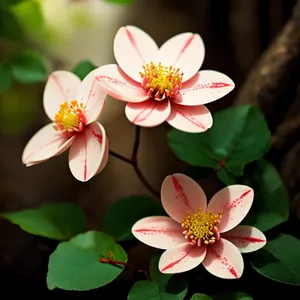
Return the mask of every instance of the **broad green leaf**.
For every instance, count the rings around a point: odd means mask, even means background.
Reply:
[[[259,160],[246,174],[244,178],[243,183],[252,187],[255,191],[256,196],[255,197],[253,207],[250,213],[242,223],[254,226],[263,231],[268,230],[288,220],[289,216],[289,200],[288,193],[277,171],[273,165],[265,160]]]
[[[82,80],[92,71],[98,67],[93,64],[93,63],[88,60],[83,60],[85,61],[82,61],[75,66],[72,71],[74,73]]]
[[[130,300],[142,300],[140,299],[147,300],[183,300],[187,292],[187,288],[188,284],[187,280],[184,274],[178,274],[174,275],[162,275],[157,282],[149,281],[139,281],[134,284],[130,291],[127,299]]]
[[[227,292],[220,294],[212,296],[213,300],[253,300],[253,298],[249,295],[243,292],[233,291],[231,292]]]
[[[23,32],[20,25],[18,21],[12,12],[8,10],[1,10],[0,8],[0,36],[1,40],[3,38],[9,40],[16,41],[18,42],[22,40],[23,36]]]
[[[93,231],[91,231],[78,235],[67,242],[60,243],[54,252],[50,255],[48,268],[47,281],[48,288],[52,290],[56,288],[67,290],[81,291],[94,289],[105,285],[117,278],[124,268],[123,266],[100,262],[100,258],[111,258],[116,261],[123,262],[127,262],[127,255],[123,248],[115,242],[113,238],[105,233]]]
[[[217,170],[217,175],[220,180],[226,185],[232,185],[237,183],[237,181],[235,177],[224,168],[220,168],[222,169]]]
[[[9,65],[4,62],[0,62],[0,93],[6,92],[7,91],[11,88],[12,82],[12,78]]]
[[[136,196],[136,197],[121,198],[112,204],[108,209],[104,217],[104,231],[115,237],[118,241],[125,240],[130,240],[134,239],[134,238],[131,232],[131,229],[135,222],[142,218],[149,216],[156,215],[163,215],[165,214],[161,204],[149,197]]]
[[[83,232],[85,228],[85,216],[80,207],[72,203],[56,203],[52,204],[46,204],[35,209],[27,209],[15,212],[7,213],[3,213],[2,216],[13,223],[20,226],[22,230],[32,234],[60,241],[69,239],[79,233]]]
[[[228,171],[236,176],[242,176],[245,165],[263,157],[270,147],[271,136],[265,120],[261,112],[254,106],[246,105],[244,106],[234,107],[214,113],[214,126],[205,132],[197,134],[193,133],[187,133],[174,129],[169,132],[168,136],[169,140],[169,144],[174,153],[182,160],[194,166],[210,167],[218,169],[222,166]]]
[[[44,60],[42,56],[35,52],[28,50],[16,53],[12,58],[11,66],[12,74],[16,81],[24,84],[28,84],[37,83],[42,81],[46,79],[49,73],[49,71]]]
[[[191,300],[211,300],[213,299],[208,296],[204,294],[197,293],[193,295],[190,299]]]
[[[268,241],[264,248],[258,251],[251,254],[250,259],[252,265],[255,270],[262,275],[274,280],[282,282],[287,284],[300,285],[300,240],[290,235],[280,234],[275,239]]]

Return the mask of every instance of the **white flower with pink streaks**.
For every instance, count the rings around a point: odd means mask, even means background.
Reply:
[[[71,146],[69,153],[69,166],[72,173],[75,178],[81,181],[87,181],[100,172],[105,166],[107,162],[109,148],[105,130],[102,125],[96,121],[100,114],[106,98],[106,94],[99,85],[95,83],[95,78],[92,72],[81,81],[78,76],[68,71],[56,71],[50,74],[45,87],[43,101],[45,112],[52,122],[39,130],[29,141],[25,147],[22,157],[23,163],[27,166],[31,166],[45,161],[64,152]]]
[[[129,121],[139,126],[146,127],[151,127],[159,125],[166,121],[172,126],[180,130],[188,132],[204,132],[212,126],[213,122],[211,113],[204,105],[224,96],[234,89],[234,83],[229,77],[217,71],[205,70],[199,71],[204,59],[205,49],[200,35],[188,32],[176,35],[167,41],[159,48],[153,39],[145,32],[134,26],[126,26],[120,28],[115,37],[114,44],[114,54],[118,65],[114,64],[106,65],[99,68],[96,73],[96,78],[109,95],[119,100],[128,102],[126,106],[125,113]]]
[[[262,232],[255,227],[243,225],[238,225],[246,216],[253,202],[254,194],[252,188],[242,185],[232,185],[224,188],[215,194],[207,205],[206,195],[202,189],[194,180],[183,174],[173,174],[164,180],[161,190],[161,195],[163,207],[170,217],[160,216],[147,217],[140,220],[132,227],[132,234],[142,242],[153,247],[166,250],[160,257],[159,270],[163,273],[178,273],[187,271],[196,267],[201,264],[212,274],[218,277],[228,279],[240,278],[243,272],[244,264],[241,253],[253,252],[263,247],[266,243],[266,238]]]

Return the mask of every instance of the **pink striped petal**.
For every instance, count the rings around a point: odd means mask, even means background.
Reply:
[[[85,115],[87,119],[87,124],[88,124],[98,119],[104,105],[107,93],[104,89],[102,89],[95,77],[97,70],[94,70],[86,76],[80,84],[77,96],[77,100],[84,105],[86,111]]]
[[[188,81],[183,84],[181,90],[180,94],[176,96],[173,100],[174,102],[182,105],[193,106],[210,103],[223,97],[233,90],[235,86],[234,82],[227,76],[217,71],[204,70],[199,72]]]
[[[104,168],[106,165],[108,161],[109,157],[109,143],[107,138],[106,137],[105,149],[103,158],[100,166],[96,174],[95,175],[99,174]]]
[[[54,121],[55,114],[59,111],[60,104],[76,99],[77,92],[81,81],[78,76],[68,71],[55,71],[49,75],[45,88],[44,92],[43,101],[44,109],[49,118]]]
[[[227,232],[222,234],[222,237],[228,240],[232,243],[239,249],[241,253],[246,253],[253,252],[265,246],[266,242],[266,238],[264,234],[258,229],[252,226],[242,225],[238,225],[238,226],[231,230]]]
[[[232,185],[222,189],[213,196],[208,205],[207,210],[210,211],[210,210],[214,213],[219,213],[223,210],[222,218],[220,223],[218,227],[220,233],[228,231],[238,225],[245,217],[249,211],[252,205],[253,201],[254,194],[253,189],[247,186],[243,185]]]
[[[165,216],[155,216],[144,218],[135,223],[132,229],[132,234],[139,240],[143,243],[152,247],[160,249],[167,249],[175,246],[181,243],[185,242],[184,236],[182,233],[182,227],[176,222],[170,218]]]
[[[71,171],[73,175],[77,180],[85,182],[95,176],[99,169],[103,160],[105,152],[106,145],[106,134],[104,128],[98,122],[94,122],[85,127],[85,131],[81,134],[77,134],[75,141],[70,149],[69,156],[69,166]]]
[[[117,33],[115,37],[114,44],[114,54],[118,64],[126,74],[136,81],[141,83],[141,77],[139,73],[143,70],[142,67],[144,64],[148,63],[153,60],[154,56],[158,52],[158,47],[154,40],[146,33],[142,30],[137,27],[133,26],[126,26],[120,28]]]
[[[183,174],[177,173],[166,177],[162,184],[161,191],[161,198],[162,204],[165,210],[171,218],[178,222],[181,222],[188,212],[194,214],[200,207],[205,213],[207,203],[206,196],[199,184],[189,177]]]
[[[162,124],[168,117],[170,113],[171,109],[170,103],[168,100],[162,101],[157,101],[152,99],[139,103],[127,103],[125,110],[125,113],[129,121],[136,125],[144,127],[153,127]]]
[[[97,69],[95,73],[97,82],[110,96],[114,98],[122,101],[131,102],[135,103],[144,101],[150,98],[149,97],[146,92],[141,86],[140,84],[134,81],[124,73],[118,65],[111,64],[107,65],[101,67]]]
[[[207,247],[207,254],[203,262],[203,266],[207,269],[206,270],[215,276],[225,279],[236,279],[241,277],[244,269],[244,262],[241,254],[239,250],[231,243],[225,239],[222,238],[214,244]]]
[[[50,123],[39,130],[29,141],[25,147],[22,156],[22,161],[24,165],[30,166],[44,161],[54,156],[63,152],[68,149],[73,142],[74,138],[68,139],[68,137],[60,132],[56,131],[53,127],[54,123]]]
[[[159,262],[159,269],[161,273],[172,274],[185,272],[195,268],[201,264],[206,255],[206,247],[201,247],[193,246],[188,243],[183,243],[176,246],[165,251],[161,256]]]
[[[188,80],[198,72],[202,64],[204,59],[205,51],[204,44],[202,38],[198,34],[190,33],[182,33],[171,38],[164,43],[159,50],[158,54],[157,61],[167,66],[173,66],[176,68],[180,68],[180,73],[183,73],[183,82]]]
[[[196,106],[190,107],[192,106],[184,106],[173,103],[171,103],[171,112],[167,120],[168,123],[173,127],[179,130],[192,133],[198,133],[203,132],[210,128],[213,124],[213,120],[212,116],[210,112],[204,105]]]

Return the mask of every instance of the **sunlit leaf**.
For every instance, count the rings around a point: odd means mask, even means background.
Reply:
[[[123,266],[100,262],[100,258],[111,258],[120,262],[127,262],[127,255],[121,246],[117,244],[113,238],[105,233],[93,231],[90,231],[83,234],[80,234],[73,238],[69,241],[60,243],[55,251],[50,256],[48,268],[47,281],[48,288],[52,290],[56,288],[67,290],[81,291],[94,289],[105,285],[116,279],[123,270]]]

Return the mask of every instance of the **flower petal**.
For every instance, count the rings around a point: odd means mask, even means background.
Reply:
[[[205,53],[205,49],[203,41],[201,37],[197,34],[192,33],[188,32],[177,35],[166,41],[160,48],[158,54],[157,61],[167,66],[172,66],[176,68],[180,68],[180,73],[183,73],[183,80],[184,82],[188,80],[198,72],[203,62]]]
[[[176,246],[165,251],[161,256],[159,262],[159,269],[161,273],[172,274],[184,272],[192,269],[196,267],[201,264],[206,255],[206,247],[201,247],[193,246],[188,243],[183,243]]]
[[[43,101],[44,109],[49,118],[53,121],[56,113],[58,112],[61,104],[76,99],[77,92],[81,81],[79,77],[73,73],[66,71],[55,71],[50,74],[47,81],[44,92]]]
[[[244,262],[241,254],[239,250],[231,243],[225,239],[222,238],[214,244],[208,247],[206,256],[203,262],[203,266],[207,269],[206,270],[215,276],[225,279],[236,279],[241,277],[243,272],[244,266]]]
[[[53,123],[50,123],[39,130],[29,141],[25,147],[22,156],[22,161],[25,165],[30,166],[46,160],[50,158],[63,152],[68,149],[74,140],[75,137],[68,139],[67,136],[53,129]]]
[[[189,177],[183,174],[178,173],[170,175],[165,178],[162,184],[161,191],[161,198],[162,204],[165,210],[171,218],[180,223],[185,216],[187,212],[193,213],[197,212],[200,207],[205,212],[207,203],[206,196],[199,184]]]
[[[179,130],[192,133],[198,133],[203,132],[210,128],[213,123],[213,119],[211,114],[209,110],[203,105],[190,107],[188,106],[184,106],[173,103],[171,103],[171,112],[167,120],[168,123],[173,127]]]
[[[88,124],[98,119],[104,105],[107,93],[104,89],[102,89],[95,77],[97,69],[91,72],[84,78],[79,87],[77,96],[77,100],[84,105],[86,111],[85,115],[87,119],[87,124]]]
[[[204,70],[199,72],[192,78],[188,81],[183,84],[179,95],[173,99],[174,102],[182,105],[193,106],[210,103],[223,97],[233,90],[235,86],[234,82],[227,76],[219,72],[215,71],[208,70]]]
[[[98,122],[94,122],[85,127],[85,131],[81,134],[77,134],[75,141],[70,149],[69,156],[69,166],[71,171],[73,175],[77,180],[85,182],[92,178],[98,171],[100,167],[104,157],[106,145],[106,134],[104,128]]]
[[[104,168],[106,165],[108,161],[109,157],[109,142],[107,138],[106,137],[105,149],[103,159],[99,168],[96,174],[95,175],[99,174]]]
[[[153,127],[161,124],[167,119],[169,115],[171,110],[170,106],[170,102],[168,100],[162,101],[157,101],[152,99],[139,103],[127,103],[125,110],[125,113],[129,121],[136,125],[144,127]]]
[[[264,234],[258,229],[252,226],[244,225],[238,225],[238,226],[231,230],[227,232],[222,234],[222,237],[228,240],[232,243],[239,249],[241,253],[246,253],[253,252],[265,246],[266,242],[266,238]]]
[[[219,213],[223,210],[222,218],[220,223],[218,227],[220,233],[228,231],[233,228],[241,222],[245,217],[249,211],[252,205],[253,201],[254,194],[253,189],[247,186],[243,185],[232,185],[222,189],[213,196],[208,205],[207,210],[210,210],[214,213]]]
[[[132,234],[139,240],[143,243],[152,247],[160,249],[167,249],[175,246],[181,243],[185,242],[184,236],[182,233],[183,229],[179,224],[170,218],[166,216],[155,216],[151,217],[147,217],[140,220],[135,223],[132,228]]]
[[[139,28],[134,26],[126,26],[120,28],[117,33],[114,40],[114,54],[117,61],[123,71],[129,76],[137,82],[141,82],[141,77],[139,73],[143,70],[142,67],[144,64],[148,63],[153,60],[154,56],[158,52],[158,47],[154,40],[145,32]]]
[[[114,64],[109,64],[111,65],[106,65],[99,68],[95,70],[96,79],[99,85],[112,97],[119,100],[129,102],[141,102],[149,99],[149,97],[144,89],[142,88],[140,84],[134,81],[123,72],[119,66]]]

